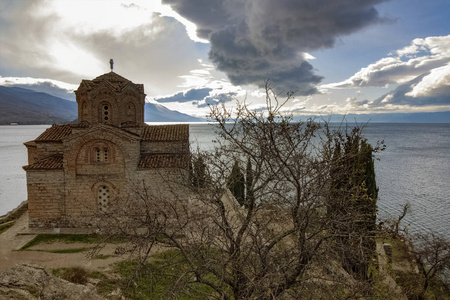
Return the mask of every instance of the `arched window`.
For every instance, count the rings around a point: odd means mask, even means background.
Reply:
[[[105,104],[104,104],[102,108],[102,118],[104,123],[105,121],[105,123],[109,121],[111,116],[110,115],[110,109],[109,105]]]
[[[87,101],[84,101],[81,106],[82,116],[82,121],[83,121],[87,120],[89,112],[88,111],[88,106],[86,102]]]
[[[101,162],[101,150],[99,148],[95,148],[96,163],[97,162]]]
[[[110,190],[108,186],[106,185],[101,185],[98,187],[97,194],[98,212],[107,212],[108,207],[110,203]]]
[[[135,122],[136,120],[136,112],[135,105],[131,102],[130,102],[125,106],[126,114],[126,121],[131,122]]]
[[[95,161],[98,162],[103,162],[105,163],[109,161],[109,149],[106,147],[95,147],[94,150]]]

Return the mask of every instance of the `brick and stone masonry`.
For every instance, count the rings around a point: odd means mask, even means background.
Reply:
[[[46,130],[34,140],[25,143],[28,153],[28,164],[22,168],[26,171],[30,227],[94,227],[96,220],[94,216],[104,211],[118,198],[128,196],[130,189],[141,183],[160,192],[169,183],[164,180],[164,174],[176,177],[180,184],[187,179],[189,160],[189,125],[180,124],[174,125],[150,126],[144,123],[144,113],[145,95],[143,85],[133,83],[127,79],[111,71],[92,80],[83,80],[75,93],[78,106],[78,124],[54,125]]]

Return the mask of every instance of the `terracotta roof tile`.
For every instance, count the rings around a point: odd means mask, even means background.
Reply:
[[[42,134],[35,139],[35,141],[39,142],[48,141],[61,141],[64,137],[68,136],[72,133],[72,129],[75,128],[87,128],[91,125],[87,122],[83,122],[74,124],[57,125],[53,125],[49,128],[45,130]]]
[[[24,166],[23,169],[27,171],[30,170],[55,170],[62,169],[63,167],[63,156],[61,155],[54,155],[39,160],[33,164]]]
[[[47,129],[40,135],[34,140],[38,142],[47,141],[59,141],[63,138],[71,134],[73,128],[70,123],[66,125],[54,125],[51,127]]]
[[[148,126],[144,127],[142,136],[142,140],[149,141],[184,141],[182,140],[189,141],[189,124],[177,124],[175,125],[168,125],[152,126]]]
[[[188,155],[184,154],[154,154],[150,155],[143,155],[140,160],[139,164],[139,168],[182,168],[187,169],[189,164]]]

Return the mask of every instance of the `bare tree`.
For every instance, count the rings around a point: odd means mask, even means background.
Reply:
[[[447,281],[450,270],[450,241],[442,236],[432,233],[424,234],[419,233],[407,236],[408,247],[407,250],[411,260],[417,265],[419,271],[418,284],[416,287],[420,287],[419,291],[411,298],[418,299],[425,299],[425,295],[432,281],[437,278],[440,281],[445,284],[444,276],[447,276]],[[450,291],[450,286],[445,286],[447,292]]]
[[[401,227],[402,220],[404,219],[410,210],[410,205],[411,204],[407,203],[403,205],[402,209],[402,213],[395,219],[393,218],[382,220],[379,224],[381,230],[390,235],[394,238],[398,238],[405,234],[407,234],[407,229],[409,225],[409,224],[402,228]]]
[[[262,299],[310,297],[318,293],[336,292],[335,286],[346,285],[336,297],[356,297],[366,292],[359,290],[368,283],[356,280],[344,271],[334,245],[343,238],[334,229],[337,224],[348,221],[343,214],[328,214],[331,178],[330,171],[335,167],[332,162],[337,140],[343,142],[345,126],[333,130],[327,122],[318,123],[313,120],[294,122],[292,118],[280,113],[283,103],[279,103],[276,95],[268,87],[267,92],[267,108],[262,112],[251,111],[245,104],[238,104],[235,109],[229,110],[222,106],[211,107],[211,119],[216,121],[219,130],[218,148],[207,153],[201,153],[201,184],[187,185],[174,181],[166,186],[169,191],[159,192],[144,185],[134,189],[128,199],[118,199],[118,204],[102,217],[101,228],[104,232],[123,234],[129,238],[129,244],[120,251],[139,254],[141,264],[147,260],[152,249],[174,249],[183,267],[170,274],[176,278],[173,292],[179,291],[181,286],[199,284],[207,287],[212,292],[207,296],[222,299]],[[227,188],[227,177],[236,161],[251,166],[252,179],[246,188],[251,197],[246,197],[246,208],[241,208]],[[353,246],[345,243],[341,248]]]

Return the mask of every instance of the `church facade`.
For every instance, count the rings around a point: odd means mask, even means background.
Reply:
[[[189,161],[189,125],[182,124],[174,125],[150,126],[144,123],[144,113],[145,95],[143,85],[133,83],[127,79],[111,71],[92,80],[83,80],[75,93],[78,106],[78,124],[54,125],[46,130],[34,140],[25,143],[28,153],[28,164],[22,168],[26,171],[30,227],[95,227],[95,216],[102,212],[106,212],[116,199],[129,196],[132,189],[142,183],[151,188],[164,189],[163,174],[177,174],[178,180],[187,180]]]

